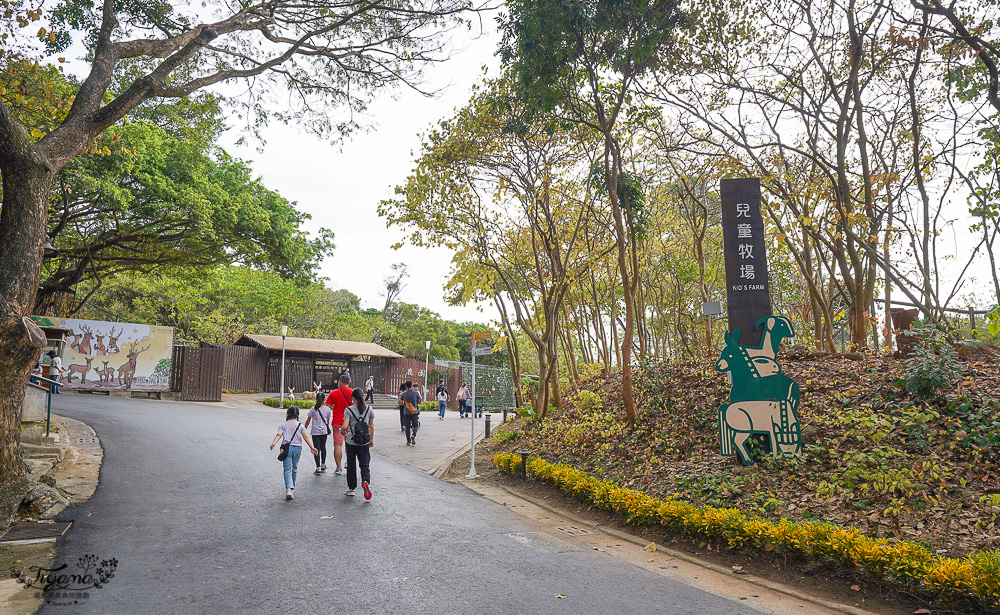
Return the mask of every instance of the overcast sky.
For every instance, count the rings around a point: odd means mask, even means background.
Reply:
[[[442,289],[450,269],[452,253],[445,249],[424,249],[407,246],[395,252],[390,247],[401,239],[400,229],[388,229],[376,212],[379,201],[392,195],[394,187],[405,181],[420,143],[419,134],[469,101],[471,86],[482,79],[484,64],[494,69],[499,65],[494,55],[497,43],[493,15],[487,15],[482,25],[491,30],[483,37],[476,31],[459,33],[452,39],[456,52],[448,61],[430,66],[425,73],[426,89],[442,92],[433,99],[408,89],[380,93],[369,110],[371,131],[358,133],[341,145],[332,145],[293,126],[271,126],[264,131],[265,147],[257,152],[259,144],[235,145],[241,134],[235,130],[229,132],[223,145],[231,153],[248,161],[267,187],[298,203],[298,208],[312,216],[310,226],[334,229],[336,249],[321,263],[320,275],[329,279],[326,285],[335,289],[344,288],[361,297],[362,307],[383,307],[384,280],[393,263],[406,263],[410,274],[399,300],[424,306],[452,320],[489,322],[498,316],[492,304],[484,304],[481,311],[475,306],[449,306],[442,298]]]

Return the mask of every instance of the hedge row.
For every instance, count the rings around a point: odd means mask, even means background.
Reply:
[[[795,522],[784,519],[776,523],[732,509],[693,505],[674,499],[663,500],[601,480],[566,465],[549,463],[538,457],[530,457],[527,463],[528,473],[573,495],[582,497],[599,508],[625,515],[628,523],[638,525],[661,525],[676,533],[690,538],[725,540],[730,547],[772,550],[819,558],[843,566],[860,569],[877,579],[901,583],[912,589],[950,600],[971,600],[986,608],[1000,607],[1000,552],[993,550],[977,552],[960,559],[938,556],[929,548],[913,542],[870,538],[858,530],[820,522]],[[508,473],[519,474],[521,470],[520,455],[501,453],[494,456],[493,463]]]
[[[292,400],[288,398],[285,398],[283,404],[279,398],[264,398],[263,401],[264,405],[276,408],[282,407],[283,408],[287,408],[294,404],[300,408],[312,408],[315,402],[312,400]]]

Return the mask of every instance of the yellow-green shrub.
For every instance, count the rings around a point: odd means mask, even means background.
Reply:
[[[734,509],[692,505],[672,498],[663,500],[604,481],[564,464],[551,464],[536,456],[528,459],[527,472],[572,494],[586,499],[597,507],[623,514],[631,524],[661,525],[672,531],[692,538],[725,540],[733,548],[752,547],[826,558],[840,564],[859,567],[875,578],[903,583],[949,599],[972,599],[986,606],[1000,606],[1000,551],[982,551],[960,559],[935,556],[927,547],[913,542],[870,538],[854,528],[843,528],[820,522],[798,522],[782,519],[776,523]],[[494,464],[509,473],[520,473],[522,459],[518,455],[502,453],[494,457]]]

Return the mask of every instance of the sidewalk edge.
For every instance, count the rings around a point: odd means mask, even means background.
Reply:
[[[799,591],[787,586],[750,574],[739,575],[738,579],[760,587],[787,595],[793,598],[835,611],[851,615],[872,615],[872,612],[857,607],[830,601]],[[557,508],[498,483],[496,486],[513,496],[520,498],[538,507],[583,526],[589,526],[610,536],[643,547],[648,546],[649,541],[615,529],[605,527],[601,524],[593,525],[568,511]],[[658,551],[694,565],[728,576],[734,576],[731,570],[712,564],[654,542]],[[452,463],[469,449],[469,444],[464,449],[441,464],[443,466],[434,473],[435,477],[440,478],[449,470]],[[459,481],[459,483],[478,493],[482,494],[475,486],[475,481]]]

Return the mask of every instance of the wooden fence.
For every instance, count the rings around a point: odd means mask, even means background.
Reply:
[[[222,346],[204,343],[199,346],[181,346],[180,382],[178,387],[181,393],[181,401],[221,401],[225,358],[225,350]]]
[[[285,379],[286,395],[288,388],[294,388],[295,393],[300,393],[304,391],[309,391],[313,389],[313,357],[291,356],[286,355],[285,368]],[[268,378],[268,392],[280,392],[281,382],[281,357],[279,355],[269,357]]]
[[[264,349],[244,346],[224,345],[225,357],[223,389],[227,391],[247,393],[255,393],[262,392],[264,388],[267,365],[267,354]]]
[[[404,359],[393,359],[387,373],[386,386],[386,393],[395,394],[399,392],[400,386],[403,382],[409,380],[413,381],[415,387],[422,387],[424,383],[424,376],[425,362],[412,359]]]

